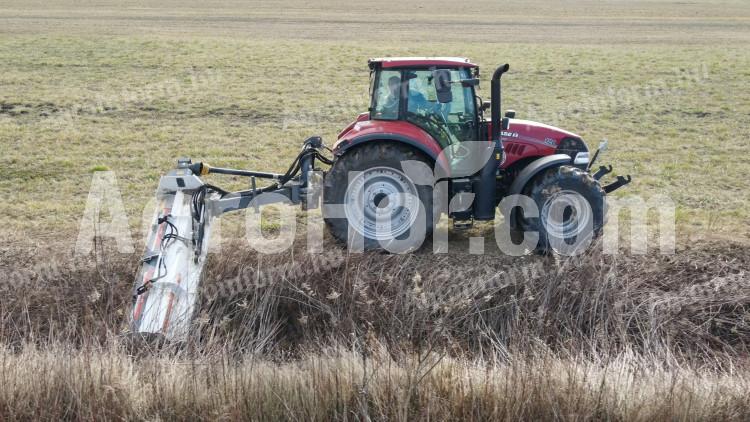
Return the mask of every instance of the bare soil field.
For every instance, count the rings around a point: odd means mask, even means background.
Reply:
[[[598,1],[352,2],[334,1],[209,2],[5,1],[0,6],[0,237],[0,415],[0,419],[253,420],[750,420],[750,223],[747,151],[750,135],[750,5],[745,1]],[[126,341],[131,291],[158,178],[183,155],[221,166],[283,172],[304,138],[319,134],[328,142],[368,105],[367,57],[403,55],[468,56],[483,67],[480,94],[488,98],[490,68],[508,61],[512,70],[504,80],[503,107],[516,109],[519,117],[550,123],[581,134],[591,147],[606,137],[611,145],[603,158],[635,181],[615,197],[667,195],[676,205],[677,254],[633,254],[624,242],[621,254],[607,255],[598,246],[576,258],[468,254],[469,236],[491,235],[492,227],[480,225],[468,233],[451,233],[451,254],[433,255],[428,249],[410,255],[350,254],[332,242],[321,255],[306,253],[303,239],[286,253],[266,255],[252,251],[244,240],[243,215],[227,216],[222,223],[223,247],[210,257],[197,325],[188,344],[157,346]],[[95,172],[113,170],[136,250],[120,254],[111,243],[97,241],[90,257],[77,257],[72,253]],[[209,177],[210,182],[233,188],[243,186],[243,179]]]
[[[399,41],[443,43],[448,42],[532,43],[551,44],[644,44],[709,45],[740,44],[749,40],[747,26],[749,17],[747,4],[739,0],[687,2],[675,1],[609,1],[583,0],[554,2],[545,0],[497,2],[484,0],[460,5],[443,0],[426,3],[407,3],[390,0],[377,2],[326,0],[311,4],[299,0],[245,3],[232,1],[203,2],[187,1],[132,2],[125,6],[116,1],[22,2],[9,1],[3,7],[4,33],[35,34],[41,30],[55,34],[165,35],[283,39],[304,39],[330,41],[358,41],[377,44]]]

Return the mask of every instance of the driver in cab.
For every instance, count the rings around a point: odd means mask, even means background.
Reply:
[[[387,88],[388,92],[382,107],[377,114],[381,119],[397,119],[399,112],[401,80],[399,76],[391,76],[388,80]],[[408,112],[425,114],[432,104],[430,103],[420,91],[419,87],[415,86],[421,82],[415,78],[410,78],[408,93]]]

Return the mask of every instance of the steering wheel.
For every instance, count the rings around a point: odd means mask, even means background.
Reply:
[[[437,118],[435,114],[429,114],[423,115],[412,112],[407,112],[407,117],[411,117],[417,120],[421,120],[427,123],[432,127],[434,127],[441,131],[447,140],[449,145],[452,143],[453,137],[446,127],[447,122],[442,122]]]

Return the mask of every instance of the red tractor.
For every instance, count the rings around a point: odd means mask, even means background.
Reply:
[[[456,227],[469,227],[474,220],[494,220],[498,207],[504,211],[505,220],[512,232],[539,235],[529,249],[545,252],[555,249],[555,241],[567,242],[586,236],[596,236],[603,226],[606,212],[605,195],[630,182],[630,177],[618,176],[613,183],[601,187],[599,179],[613,168],[601,166],[594,174],[589,171],[602,147],[591,155],[584,141],[575,134],[540,123],[517,119],[511,110],[501,119],[501,77],[510,67],[506,64],[496,69],[491,78],[491,101],[484,103],[475,91],[479,83],[479,66],[464,58],[371,58],[371,103],[368,113],[364,113],[342,131],[330,150],[319,137],[309,138],[285,174],[211,167],[182,158],[176,169],[162,177],[157,194],[159,202],[134,296],[133,325],[134,332],[162,334],[172,338],[185,337],[188,325],[176,321],[190,321],[205,258],[212,219],[224,213],[276,202],[299,204],[308,209],[318,207],[323,197],[323,217],[335,237],[361,249],[383,248],[392,251],[412,250],[422,244],[443,213],[449,215]],[[233,193],[203,182],[199,176],[210,174],[229,174],[249,177],[250,189]],[[271,179],[270,184],[259,188],[255,179]],[[331,167],[325,172],[316,167],[318,161]]]
[[[363,113],[340,133],[333,149],[335,160],[325,179],[324,199],[326,204],[344,204],[345,215],[326,219],[332,232],[337,238],[351,240],[353,234],[363,236],[365,248],[376,248],[411,231],[417,217],[416,209],[402,202],[416,196],[424,209],[426,234],[433,228],[441,213],[446,212],[456,227],[468,227],[475,220],[493,220],[500,200],[514,194],[525,194],[535,202],[538,212],[526,219],[521,211],[510,213],[510,227],[516,231],[533,231],[540,234],[536,250],[547,251],[551,247],[550,235],[575,236],[586,225],[593,234],[599,233],[604,221],[604,195],[629,182],[630,178],[619,177],[613,184],[601,188],[598,180],[612,168],[602,168],[593,175],[588,171],[594,160],[582,139],[573,133],[543,124],[514,118],[516,113],[509,110],[501,120],[501,76],[510,68],[507,64],[494,71],[491,81],[491,102],[484,103],[475,91],[479,81],[479,66],[464,58],[379,58],[368,61],[371,71],[371,105],[368,113]],[[435,183],[431,186],[416,184],[403,169],[404,161],[420,161],[436,171],[432,182],[447,181],[440,196],[434,194]],[[558,219],[549,218],[551,198],[560,192],[578,193],[590,206],[571,207]],[[460,201],[461,207],[448,207],[445,198],[448,204]],[[486,119],[485,112],[489,107],[491,119]],[[348,180],[353,171],[358,176]]]

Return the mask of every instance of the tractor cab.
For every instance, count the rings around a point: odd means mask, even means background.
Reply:
[[[404,121],[416,125],[434,138],[442,149],[466,141],[474,141],[479,139],[479,114],[475,94],[475,88],[478,84],[478,67],[467,59],[459,58],[383,58],[369,60],[371,72],[371,93],[370,120],[389,121]]]

